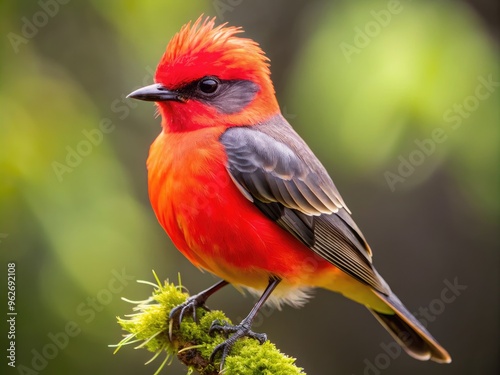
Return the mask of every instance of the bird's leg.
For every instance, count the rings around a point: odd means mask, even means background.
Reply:
[[[205,290],[195,295],[188,298],[187,301],[176,307],[172,309],[169,315],[170,324],[169,331],[169,337],[172,341],[172,330],[174,322],[176,320],[179,326],[185,314],[191,311],[192,316],[194,321],[197,321],[196,309],[200,307],[208,311],[210,310],[205,306],[206,300],[213,294],[228,284],[227,280],[220,280],[219,282]]]
[[[217,332],[221,332],[227,335],[232,334],[227,340],[215,347],[215,348],[210,357],[210,361],[213,362],[218,352],[221,352],[221,357],[220,370],[222,371],[226,357],[230,352],[237,340],[243,337],[248,337],[256,339],[262,344],[267,340],[267,335],[251,331],[251,326],[258,312],[276,287],[280,283],[281,279],[275,277],[271,277],[268,285],[263,293],[246,318],[244,318],[240,324],[234,326],[225,324],[217,320],[213,322],[210,329],[210,333],[217,331]]]

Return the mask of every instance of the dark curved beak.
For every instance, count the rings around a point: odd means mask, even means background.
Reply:
[[[177,92],[169,90],[161,84],[153,84],[138,89],[129,94],[126,98],[132,98],[145,101],[154,101],[158,102],[163,101],[184,101],[180,95]]]

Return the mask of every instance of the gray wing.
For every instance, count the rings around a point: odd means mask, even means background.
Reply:
[[[228,157],[227,169],[234,182],[244,196],[255,204],[264,214],[293,235],[316,253],[337,267],[358,280],[385,294],[389,289],[373,268],[371,261],[371,251],[363,235],[350,216],[350,213],[327,172],[306,144],[280,114],[267,122],[254,127],[235,127],[227,129],[221,136],[220,141],[224,146]]]

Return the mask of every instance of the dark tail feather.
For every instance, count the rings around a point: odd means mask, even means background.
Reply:
[[[388,296],[375,292],[384,301],[394,310],[395,314],[385,314],[369,309],[377,319],[388,331],[410,356],[420,360],[431,360],[441,363],[451,363],[451,358],[447,351],[441,346],[423,326],[406,308],[394,294]]]

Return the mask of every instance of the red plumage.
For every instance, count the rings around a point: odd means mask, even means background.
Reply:
[[[366,306],[411,356],[423,360],[431,359],[438,362],[451,362],[450,356],[400,302],[373,266],[371,250],[327,172],[306,144],[281,115],[270,77],[268,60],[255,41],[236,36],[242,29],[223,25],[215,27],[214,20],[200,18],[193,25],[187,24],[172,38],[158,66],[155,78],[156,84],[135,91],[130,97],[157,102],[162,119],[162,131],[151,147],[148,163],[149,196],[157,218],[176,246],[193,264],[222,278],[226,281],[194,297],[180,308],[182,312],[203,304],[207,297],[227,283],[264,293],[256,307],[239,326],[221,329],[236,333],[214,352],[222,351],[224,360],[235,340],[242,336],[261,337],[250,331],[251,323],[259,306],[272,294],[272,300],[278,305],[283,301],[297,306],[304,302],[309,288],[320,287],[338,292]]]

